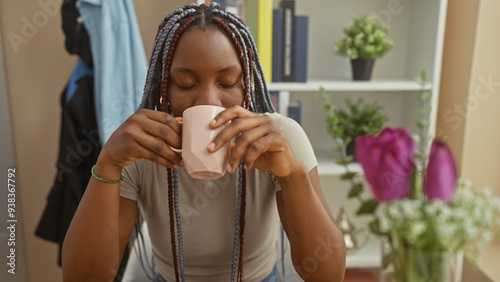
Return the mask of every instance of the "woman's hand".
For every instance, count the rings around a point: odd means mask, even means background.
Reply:
[[[181,156],[174,152],[169,146],[176,148],[181,148],[181,125],[170,115],[166,113],[147,109],[140,109],[126,120],[111,136],[101,151],[98,162],[104,162],[118,168],[122,168],[130,164],[134,161],[142,158],[150,160],[164,166],[171,168],[175,168],[181,165]]]
[[[217,128],[231,121],[214,139],[212,143],[207,147],[210,152],[218,150],[221,146],[235,137],[237,137],[236,142],[232,147],[228,163],[228,172],[234,172],[240,160],[243,160],[245,169],[250,169],[252,166],[264,171],[270,172],[279,177],[287,177],[291,176],[302,168],[302,164],[295,156],[287,140],[285,135],[278,127],[271,117],[264,115],[258,115],[239,106],[233,106],[218,114],[216,118],[210,124],[210,128]]]

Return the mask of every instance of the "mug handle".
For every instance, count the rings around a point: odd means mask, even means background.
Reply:
[[[177,153],[182,153],[182,149],[175,148],[171,146],[168,147],[173,151]],[[174,119],[180,124],[184,123],[183,122],[183,118],[181,117],[175,117]]]

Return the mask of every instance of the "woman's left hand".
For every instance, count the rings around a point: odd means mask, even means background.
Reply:
[[[210,152],[218,150],[221,146],[235,137],[237,137],[235,142],[232,147],[228,163],[228,172],[233,173],[236,169],[240,160],[243,160],[245,169],[255,168],[272,173],[278,177],[287,177],[292,176],[294,172],[299,170],[302,164],[294,154],[289,144],[285,135],[268,115],[258,115],[245,109],[240,106],[233,106],[218,114],[214,120],[210,124],[210,128],[217,128],[231,121],[214,139],[212,143],[207,147]]]

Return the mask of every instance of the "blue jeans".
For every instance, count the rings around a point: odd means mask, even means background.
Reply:
[[[276,282],[278,281],[276,275],[274,268],[271,273],[263,280],[261,281],[264,282]],[[161,276],[161,274],[157,274],[159,275],[152,281],[155,282],[167,282],[166,279]]]

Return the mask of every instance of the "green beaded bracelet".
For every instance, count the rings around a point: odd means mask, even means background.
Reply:
[[[96,165],[94,165],[91,170],[92,176],[98,180],[102,182],[113,184],[122,182],[123,178],[122,176],[117,180],[110,180],[102,178],[96,175],[94,170]]]

